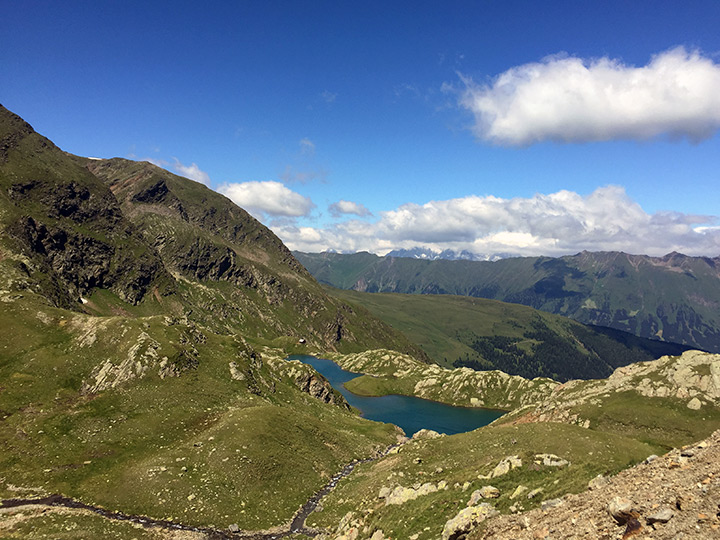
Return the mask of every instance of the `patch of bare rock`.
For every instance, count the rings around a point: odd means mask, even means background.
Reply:
[[[496,540],[585,539],[614,540],[618,539],[661,540],[720,539],[720,429],[706,440],[680,449],[676,449],[661,457],[653,456],[641,464],[608,478],[599,477],[593,480],[586,492],[543,503],[541,508],[520,514],[496,516],[485,521],[482,527],[467,536],[468,540],[491,539]]]

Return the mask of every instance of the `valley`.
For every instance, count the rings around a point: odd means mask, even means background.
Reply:
[[[585,252],[563,257],[515,257],[495,261],[431,260],[377,256],[369,253],[344,254],[295,252],[298,259],[319,282],[338,288],[359,291],[416,294],[455,295],[490,299],[519,304],[574,319],[582,323],[616,329],[646,338],[682,344],[713,352],[720,352],[720,321],[717,308],[720,304],[720,277],[717,258],[687,256],[672,252],[661,258],[617,252]]]

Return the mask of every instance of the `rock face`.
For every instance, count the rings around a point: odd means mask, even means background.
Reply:
[[[0,165],[0,187],[7,195],[0,203],[0,213],[11,220],[3,220],[4,233],[12,243],[11,249],[24,257],[22,267],[34,289],[60,307],[77,309],[80,298],[97,288],[110,289],[125,301],[135,305],[155,287],[164,294],[173,290],[173,282],[156,253],[144,240],[132,224],[124,216],[113,194],[99,180],[15,115],[0,106],[0,140],[4,140]]]
[[[720,497],[720,431],[716,431],[710,438],[685,448],[674,450],[648,463],[643,463],[607,479],[605,484],[576,495],[566,495],[557,506],[543,505],[543,508],[516,515],[504,515],[488,520],[482,532],[470,535],[469,539],[491,538],[495,540],[532,540],[556,538],[629,538],[640,531],[638,538],[651,538],[655,540],[668,540],[680,538],[694,538],[701,539],[720,538],[720,518],[718,504]]]
[[[298,375],[295,379],[295,383],[300,390],[309,394],[313,397],[327,403],[339,405],[349,409],[350,407],[342,396],[333,389],[329,382],[319,375],[307,372]]]

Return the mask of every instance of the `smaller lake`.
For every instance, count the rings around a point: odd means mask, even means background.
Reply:
[[[352,393],[344,387],[344,383],[361,375],[344,370],[332,361],[305,355],[291,355],[286,360],[298,360],[311,366],[320,373],[343,395],[350,405],[360,410],[364,418],[397,425],[409,436],[421,429],[430,429],[440,433],[453,434],[470,431],[486,425],[504,414],[500,411],[476,408],[457,407],[409,396],[391,395],[376,397],[364,397]]]

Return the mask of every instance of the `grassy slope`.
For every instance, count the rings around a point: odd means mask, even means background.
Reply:
[[[451,367],[456,359],[466,359],[487,369],[500,369],[510,374],[519,374],[526,377],[545,376],[563,381],[574,378],[596,378],[608,376],[614,368],[633,362],[649,360],[668,354],[679,354],[685,347],[635,337],[616,332],[588,327],[569,319],[539,311],[525,306],[478,298],[443,295],[410,295],[383,293],[364,293],[328,288],[329,293],[347,302],[361,305],[378,317],[402,332],[423,349],[433,361],[445,367]],[[473,346],[477,339],[507,337],[513,346],[527,355],[521,359],[522,365],[498,364]],[[550,356],[558,361],[551,364],[544,361],[546,354],[535,354],[543,342],[547,348],[553,343],[558,353],[551,351]],[[545,342],[540,339],[537,330],[541,326],[549,339]],[[560,350],[569,353],[563,356]],[[511,356],[519,357],[510,351]]]
[[[309,522],[332,527],[348,512],[354,512],[356,517],[364,517],[364,523],[370,530],[379,529],[392,538],[408,538],[418,533],[418,540],[438,539],[444,523],[464,508],[473,491],[487,485],[492,485],[501,491],[500,499],[490,501],[501,511],[507,512],[510,506],[519,503],[525,510],[539,505],[540,501],[585,489],[589,480],[597,475],[617,472],[657,451],[655,447],[622,436],[587,430],[575,426],[545,423],[514,426],[491,426],[468,433],[426,441],[416,441],[378,462],[364,466],[330,495],[323,505],[323,511],[312,515]],[[441,481],[447,482],[448,489],[425,495],[401,505],[385,505],[377,496],[382,487],[411,486],[430,482],[436,484]],[[510,455],[518,455],[525,466],[493,480],[481,479],[477,476],[490,473],[499,460]],[[571,462],[569,467],[560,468],[533,466],[533,456],[538,453],[553,453]],[[531,489],[542,487],[545,491],[534,499],[511,500],[510,496],[521,483]]]
[[[269,527],[287,521],[298,506],[344,464],[354,458],[365,456],[395,440],[395,430],[392,426],[368,422],[336,406],[326,405],[295,388],[291,378],[267,356],[262,367],[252,366],[244,346],[228,336],[209,335],[207,341],[195,344],[201,359],[196,368],[160,380],[155,364],[143,376],[91,395],[76,391],[101,358],[128,354],[143,332],[153,337],[159,357],[172,354],[181,340],[177,334],[187,330],[181,325],[168,325],[163,317],[97,319],[35,304],[3,303],[2,325],[20,339],[4,344],[0,364],[0,380],[4,382],[0,393],[2,498],[19,496],[6,486],[38,487],[45,493],[58,492],[113,509],[160,518],[171,517],[188,524],[225,526],[235,522],[248,529]],[[249,376],[244,381],[232,380],[228,366],[229,359]]]

